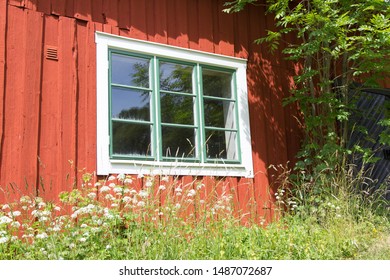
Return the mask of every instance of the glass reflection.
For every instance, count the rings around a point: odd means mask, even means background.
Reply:
[[[160,101],[161,111],[161,118],[163,123],[187,124],[191,125],[194,124],[193,109],[193,102],[194,98],[190,96],[186,96],[175,94],[165,94],[163,93],[159,96],[161,97]]]
[[[160,62],[160,89],[162,90],[188,93],[192,93],[192,74],[193,68],[192,66],[176,64],[177,63]]]
[[[112,135],[113,155],[133,155],[140,156],[151,155],[151,139],[150,135],[151,129],[150,125],[119,122],[113,121],[112,124]]]
[[[115,84],[140,87],[149,88],[149,59],[140,58],[117,54],[113,53],[111,57],[111,82]]]
[[[111,112],[112,118],[126,119],[133,120],[139,120],[150,121],[150,94],[148,91],[144,91],[114,87],[112,88],[111,107]]]
[[[162,126],[162,142],[163,155],[167,157],[191,158],[195,157],[195,130],[192,128],[170,127]]]
[[[226,101],[211,99],[204,98],[204,113],[205,125],[207,126],[224,128],[235,129],[235,120],[234,116],[235,116],[234,112],[235,110],[234,106],[234,102]]]
[[[226,131],[220,131],[206,130],[206,152],[207,158],[212,159],[216,159],[237,160],[238,158],[236,148],[237,134],[236,132]]]
[[[206,69],[202,69],[203,95],[232,99],[232,91],[231,86],[232,74],[230,73],[223,72],[212,70]]]

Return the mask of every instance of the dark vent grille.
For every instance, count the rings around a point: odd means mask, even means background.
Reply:
[[[46,59],[55,60],[57,61],[58,59],[58,51],[57,47],[49,46],[47,46],[46,49]]]

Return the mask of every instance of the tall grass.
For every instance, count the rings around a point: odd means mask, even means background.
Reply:
[[[223,192],[210,192],[206,194],[204,185],[195,181],[185,185],[171,177],[145,177],[145,187],[139,190],[135,185],[135,178],[121,174],[91,185],[91,177],[87,173],[79,189],[62,193],[57,204],[47,202],[38,197],[24,196],[18,201],[0,205],[0,259],[207,259],[346,259],[375,258],[390,259],[386,241],[389,234],[389,218],[385,203],[355,191],[359,180],[347,172],[340,175],[321,173],[312,182],[291,180],[290,171],[284,170],[279,182],[279,190],[275,195],[280,219],[266,226],[255,224],[243,225],[234,213],[231,197]]]

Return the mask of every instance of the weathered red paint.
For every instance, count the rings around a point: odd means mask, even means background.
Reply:
[[[291,85],[295,67],[282,60],[281,54],[272,55],[262,46],[253,44],[254,40],[265,34],[266,30],[272,28],[272,18],[264,16],[264,7],[251,7],[238,14],[229,15],[222,12],[224,0],[67,0],[2,0],[0,4],[0,183],[1,189],[20,188],[11,198],[18,197],[21,193],[37,194],[54,201],[60,192],[78,186],[83,172],[93,172],[96,168],[96,64],[94,35],[96,30],[118,35],[198,50],[248,59],[248,86],[254,170],[256,174],[254,179],[239,178],[185,177],[180,178],[182,184],[196,186],[193,182],[204,182],[205,188],[201,191],[204,198],[214,192],[229,194],[244,220],[265,218],[271,219],[273,190],[269,186],[275,174],[266,168],[271,164],[285,164],[288,160],[292,160],[299,145],[299,124],[295,118],[297,110],[292,106],[282,108],[282,100]],[[45,52],[48,46],[58,50],[58,60],[47,59]],[[6,200],[5,195],[0,192],[0,203]],[[140,189],[145,182],[141,179],[137,179]]]

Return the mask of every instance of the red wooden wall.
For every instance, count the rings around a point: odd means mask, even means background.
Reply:
[[[83,170],[93,172],[96,168],[96,90],[94,33],[98,30],[118,35],[248,59],[248,84],[252,143],[255,179],[235,178],[202,178],[206,182],[221,181],[234,195],[236,202],[243,213],[250,212],[253,218],[270,217],[272,210],[272,192],[267,189],[273,178],[267,168],[270,164],[278,164],[293,160],[299,145],[299,132],[295,108],[282,106],[282,99],[288,91],[294,69],[276,54],[271,54],[262,46],[253,44],[254,40],[264,35],[267,29],[272,29],[272,18],[264,16],[264,7],[250,7],[241,13],[230,15],[222,12],[224,0],[16,0],[0,0],[0,187],[4,190],[13,190],[12,198],[22,193],[35,194],[54,200],[61,191],[70,189],[79,181]],[[58,60],[46,59],[46,48],[57,48]],[[0,203],[6,200],[6,195],[0,191]],[[189,182],[193,178],[183,177],[183,182]]]

